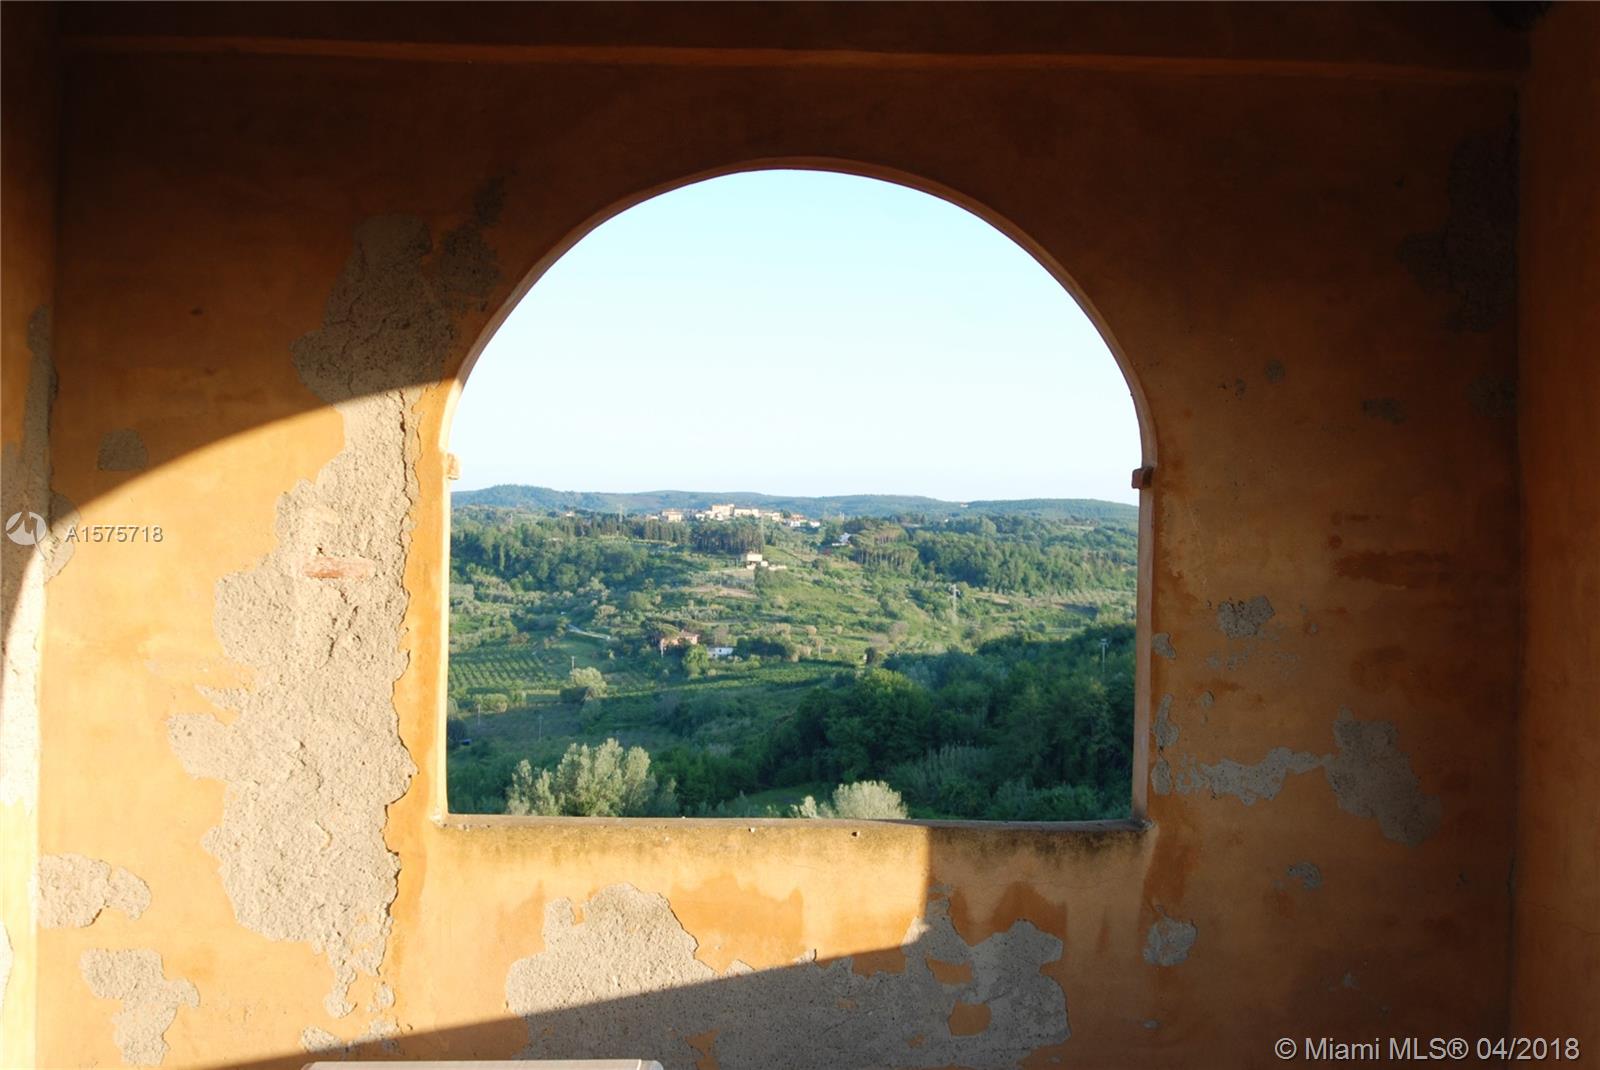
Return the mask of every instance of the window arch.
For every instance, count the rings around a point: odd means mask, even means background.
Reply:
[[[1042,397],[1071,397],[1013,321],[1037,318],[1041,281],[1061,305],[1058,330],[1096,363],[1103,409],[1107,373],[1126,364],[1054,263],[1010,226],[950,191],[854,167],[793,161],[697,178],[640,196],[581,227],[537,266],[467,361],[479,369],[450,417],[467,478],[453,500],[448,744],[451,810],[490,811],[510,783],[514,812],[575,812],[562,790],[576,770],[617,766],[615,799],[576,812],[705,816],[894,816],[894,797],[912,818],[1058,819],[1141,815],[1146,676],[1147,534],[1125,486],[1148,487],[1153,445],[1136,386],[1121,378],[1122,433],[1075,446],[1119,474],[1089,493],[1063,494],[1061,480],[1002,478],[1003,451],[969,466],[968,477],[988,465],[996,493],[958,479],[957,430],[978,446],[1004,433],[1016,458],[1038,455],[1038,427],[1062,435]],[[764,242],[785,300],[833,256],[832,303],[874,308],[885,296],[861,294],[863,249],[822,248],[823,218],[759,217],[805,184],[854,188],[868,204],[846,227],[870,224],[920,275],[901,292],[950,333],[1004,336],[977,360],[940,352],[933,392],[909,390],[923,433],[893,471],[835,448],[885,394],[883,368],[859,371],[878,395],[845,376],[869,357],[805,361],[781,299],[753,309],[709,301],[686,313],[696,269],[673,225],[690,229],[746,271]],[[1004,251],[1007,265],[919,291],[941,239],[982,263]],[[762,435],[763,425],[813,433],[801,464],[775,451],[795,436]],[[727,341],[741,331],[762,339],[763,361],[728,359]],[[1018,307],[966,320],[945,306],[966,298]],[[618,329],[624,308],[655,317],[649,336]],[[843,501],[874,489],[844,475],[876,477],[882,502]],[[930,504],[897,492],[957,487]],[[643,770],[636,748],[651,752],[654,783],[625,769]],[[1118,763],[1111,780],[1084,774],[1096,762]],[[1122,498],[1119,510],[1061,499]],[[934,482],[913,488],[918,462]],[[639,255],[654,229],[658,255]],[[506,489],[520,484],[589,494]],[[771,491],[750,481],[773,471]]]

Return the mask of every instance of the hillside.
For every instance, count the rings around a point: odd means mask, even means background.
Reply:
[[[638,516],[459,503],[452,521],[449,684],[449,794],[456,812],[499,812],[520,761],[534,778],[557,767],[569,747],[616,741],[643,750],[676,801],[647,812],[772,816],[841,785],[885,781],[916,817],[1047,820],[1115,816],[1127,813],[1132,712],[1132,648],[1137,532],[1126,523],[1001,513],[909,519],[854,517],[796,526],[752,519],[672,522]]]
[[[1136,506],[1093,499],[1063,499],[979,500],[963,503],[910,495],[851,495],[820,497],[789,496],[737,491],[710,492],[667,490],[627,493],[558,490],[536,486],[504,484],[475,490],[453,492],[452,506],[475,505],[522,509],[534,512],[573,511],[611,514],[640,515],[668,509],[695,510],[726,502],[816,517],[886,517],[919,515],[936,518],[964,515],[1001,515],[1136,524]]]

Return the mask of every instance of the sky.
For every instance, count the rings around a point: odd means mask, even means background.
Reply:
[[[452,426],[450,450],[460,458],[462,491],[506,482],[607,492],[669,489],[811,495],[870,493],[919,494],[953,501],[1056,496],[1136,502],[1129,473],[1141,463],[1137,422],[1126,381],[1094,326],[1069,294],[1026,251],[982,219],[940,198],[887,182],[833,173],[777,170],[718,177],[667,192],[620,213],[586,235],[537,282],[490,340],[467,380]]]

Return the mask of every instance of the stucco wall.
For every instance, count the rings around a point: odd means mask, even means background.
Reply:
[[[88,524],[160,524],[163,541],[83,546],[47,584],[39,814],[43,896],[59,926],[39,931],[39,1059],[46,1064],[294,1065],[309,1046],[483,1057],[518,1053],[656,1056],[669,1065],[906,1065],[1270,1065],[1277,1036],[1495,1035],[1506,1019],[1517,629],[1513,84],[1475,28],[1460,56],[1386,68],[1417,16],[1402,8],[1392,22],[1292,34],[1291,55],[1215,13],[1212,37],[1255,49],[1176,62],[851,53],[781,56],[698,47],[645,53],[361,50],[325,43],[118,41],[77,28],[64,87],[52,484]],[[586,227],[653,189],[755,161],[801,158],[905,177],[960,198],[1025,239],[1100,318],[1144,400],[1151,463],[1149,634],[1166,633],[1172,656],[1151,657],[1138,779],[1150,826],[1088,830],[678,822],[621,824],[442,819],[444,443],[455,380],[510,299]]]
[[[9,5],[0,10],[0,37],[5,51],[0,66],[0,97],[4,102],[0,128],[0,319],[0,518],[24,512],[50,516],[49,410],[54,390],[50,329],[54,282],[56,82],[53,9],[43,6]],[[0,663],[0,913],[0,1065],[25,1066],[33,1064],[36,965],[34,913],[29,891],[37,857],[38,694],[47,553],[0,538],[0,631],[4,637]]]
[[[1600,469],[1600,350],[1600,250],[1600,67],[1600,10],[1588,5],[1561,5],[1536,29],[1534,68],[1525,91],[1523,115],[1520,436],[1524,511],[1523,552],[1526,590],[1519,777],[1513,1023],[1518,1032],[1549,1036],[1577,1030],[1588,1053],[1600,1048],[1600,785],[1593,773],[1600,760],[1600,487],[1593,473]]]

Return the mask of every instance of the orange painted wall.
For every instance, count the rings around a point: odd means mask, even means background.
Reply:
[[[47,443],[24,442],[42,429],[27,420],[28,398],[42,396],[41,370],[33,349],[48,344],[48,325],[55,284],[56,103],[55,10],[43,5],[8,5],[0,10],[0,112],[0,321],[0,444],[5,452],[5,475],[0,480],[0,516],[9,517],[20,508],[40,508],[26,491],[21,469],[47,455]],[[31,1065],[34,1055],[37,962],[29,890],[37,855],[37,800],[31,777],[0,767],[0,927],[8,969],[0,991],[0,1065]],[[1,719],[33,722],[36,705],[33,673],[16,671],[13,656],[32,663],[42,628],[43,598],[28,599],[22,606],[20,570],[27,553],[8,543],[0,545],[6,658]],[[35,761],[32,729],[15,730],[5,732],[1,767]]]
[[[911,922],[942,910],[969,947],[1026,921],[1064,946],[1041,971],[1060,988],[1073,1035],[1028,1065],[1272,1065],[1278,1036],[1496,1035],[1506,1021],[1519,623],[1514,283],[1502,250],[1514,239],[1511,137],[1521,40],[1478,9],[1443,34],[1416,9],[1319,8],[1297,20],[1209,6],[1181,42],[1150,16],[1086,8],[1087,44],[996,28],[991,8],[959,8],[911,53],[884,45],[886,9],[789,15],[814,51],[774,55],[756,29],[730,31],[706,13],[623,28],[600,14],[516,16],[451,50],[356,44],[427,38],[408,14],[376,27],[348,8],[291,41],[292,9],[196,15],[226,25],[129,27],[115,8],[69,16],[63,106],[54,483],[89,523],[162,523],[163,544],[83,548],[48,585],[39,850],[108,860],[149,884],[150,909],[39,933],[40,1062],[118,1066],[110,1000],[91,994],[79,965],[87,949],[151,949],[199,994],[165,1029],[166,1066],[296,1065],[307,1027],[347,1041],[382,1021],[403,1053],[504,1058],[529,1042],[527,1025],[507,1010],[507,971],[542,948],[545,907],[622,883],[663,897],[709,967],[746,962],[780,993],[808,954],[902,977]],[[1150,632],[1169,634],[1176,657],[1151,657],[1139,780],[1152,825],[1104,832],[899,826],[451,821],[439,815],[446,425],[455,375],[534,273],[593,223],[648,192],[709,172],[798,157],[915,178],[1005,222],[1062,272],[1106,327],[1146,402],[1152,462]],[[394,716],[416,774],[376,831],[400,867],[382,965],[351,988],[356,1013],[330,1017],[326,951],[243,924],[205,837],[222,823],[237,787],[184,771],[171,739],[173,718],[205,713],[236,724],[238,692],[281,686],[225,649],[218,582],[255,569],[297,532],[274,528],[282,502],[351,447],[362,407],[387,390],[404,394],[415,490]],[[337,410],[309,387],[294,358],[390,261],[414,262],[417,300],[450,325],[435,375],[393,374]],[[149,464],[131,473],[99,465],[106,432],[139,433]],[[652,993],[621,1000],[669,1037],[676,1006]],[[379,250],[371,238],[416,224],[427,247]],[[1150,951],[1165,922],[1193,928],[1182,953]],[[338,709],[289,680],[285,692],[337,726]],[[1000,1002],[951,1018],[981,1040]],[[755,1028],[792,1029],[794,1007],[774,999]],[[695,1042],[712,1066],[743,1022]],[[420,318],[380,327],[402,349],[424,329]]]
[[[1546,1036],[1578,1033],[1588,1054],[1600,1050],[1600,787],[1592,773],[1600,759],[1600,487],[1593,474],[1600,466],[1600,357],[1595,346],[1600,331],[1600,87],[1600,9],[1560,4],[1535,31],[1533,69],[1526,88],[1522,114],[1521,366],[1518,386],[1523,497],[1524,661],[1520,727],[1513,1024],[1518,1033]]]

